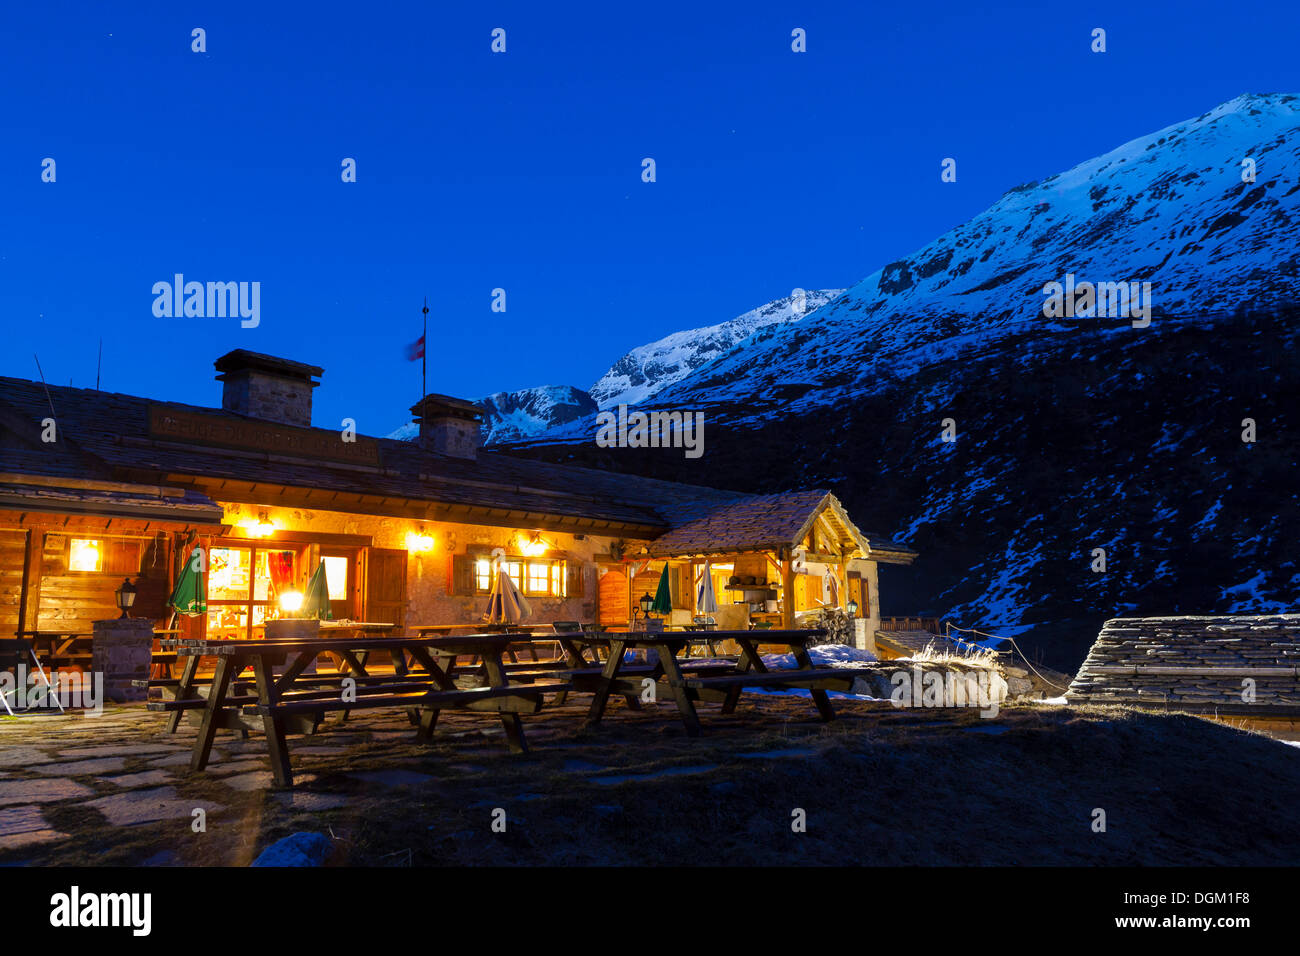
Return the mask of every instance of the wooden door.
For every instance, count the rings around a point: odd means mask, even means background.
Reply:
[[[366,553],[365,570],[365,603],[364,616],[366,621],[398,624],[400,629],[405,627],[407,604],[407,551],[399,549],[368,548]]]
[[[605,565],[606,573],[600,575],[598,591],[598,612],[597,623],[600,628],[627,628],[631,617],[628,595],[628,579],[619,566]]]

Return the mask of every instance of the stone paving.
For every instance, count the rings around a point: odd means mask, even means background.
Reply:
[[[184,723],[175,735],[165,731],[166,715],[148,712],[143,705],[108,705],[97,718],[77,713],[0,717],[0,864],[245,865],[269,840],[287,829],[346,834],[353,827],[424,808],[433,793],[442,797],[436,811],[454,816],[465,807],[496,806],[503,788],[518,802],[531,802],[538,779],[574,780],[613,771],[646,755],[619,738],[669,747],[670,758],[686,743],[673,705],[650,706],[640,713],[621,711],[603,725],[598,741],[581,731],[587,701],[579,699],[529,718],[525,729],[534,752],[522,760],[508,752],[499,722],[470,713],[443,713],[434,744],[420,744],[403,711],[356,713],[347,723],[329,722],[316,737],[289,737],[295,789],[275,790],[262,735],[219,732],[207,770],[196,774],[188,769],[195,728]],[[714,729],[745,722],[744,738],[752,741],[756,730],[752,719],[711,716]],[[808,723],[806,701],[795,705],[801,723]],[[714,764],[700,759],[695,772],[707,772]],[[609,776],[610,785],[637,777]],[[652,728],[630,729],[634,723],[650,723]],[[669,773],[691,774],[688,766]]]

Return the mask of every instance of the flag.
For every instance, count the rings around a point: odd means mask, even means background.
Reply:
[[[422,335],[416,342],[407,346],[407,355],[408,361],[413,361],[425,358],[425,350],[426,336]]]

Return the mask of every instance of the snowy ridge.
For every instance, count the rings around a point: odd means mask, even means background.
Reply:
[[[651,343],[634,348],[619,359],[589,390],[600,409],[606,409],[622,404],[634,405],[644,401],[664,388],[685,378],[718,356],[730,351],[756,332],[770,327],[804,320],[812,313],[841,294],[845,290],[813,290],[775,300],[723,323],[677,332]]]
[[[586,392],[573,386],[539,386],[513,391],[496,393],[474,401],[483,411],[481,434],[485,445],[531,437],[549,428],[577,420],[596,411],[596,404]],[[413,440],[418,434],[418,426],[413,421],[400,427],[386,437],[398,440]]]
[[[1300,281],[1300,96],[1276,93],[1268,96],[1243,95],[1196,118],[1132,141],[1059,175],[1012,189],[987,210],[909,256],[874,272],[815,314],[812,321],[768,328],[693,376],[655,395],[658,402],[699,408],[708,403],[778,397],[777,386],[792,382],[808,387],[795,408],[836,401],[847,394],[869,388],[877,367],[886,366],[895,374],[986,347],[1030,329],[1073,334],[1081,323],[1108,323],[1116,334],[1135,334],[1127,320],[1043,318],[1044,284],[1072,273],[1081,281],[1151,282],[1154,315],[1185,316],[1230,310],[1243,302],[1281,302],[1296,298]],[[1243,183],[1242,160],[1248,156],[1257,163],[1257,182]]]

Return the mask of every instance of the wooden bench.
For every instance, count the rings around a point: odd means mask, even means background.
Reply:
[[[540,711],[546,693],[566,694],[573,686],[563,679],[542,683],[511,680],[501,660],[509,645],[520,641],[518,634],[431,638],[354,636],[273,640],[177,640],[177,653],[187,658],[179,683],[157,685],[176,694],[177,700],[154,702],[154,709],[171,710],[171,727],[184,716],[198,717],[199,728],[189,766],[195,771],[206,768],[217,729],[264,730],[273,778],[279,787],[293,786],[286,733],[314,733],[328,713],[362,709],[405,708],[419,726],[418,739],[429,739],[442,709],[453,709],[494,714],[501,720],[511,751],[526,752],[520,715]],[[459,688],[439,660],[452,664],[457,655],[479,654],[489,687]],[[304,674],[322,653],[340,654],[349,667],[348,674]],[[391,654],[395,670],[392,675],[367,674],[364,656],[371,651]],[[199,658],[217,658],[217,671],[205,685],[198,682],[196,672]],[[237,676],[251,665],[256,693],[245,693],[246,680]],[[564,674],[547,668],[536,675],[562,678]],[[408,654],[420,672],[409,671]]]

